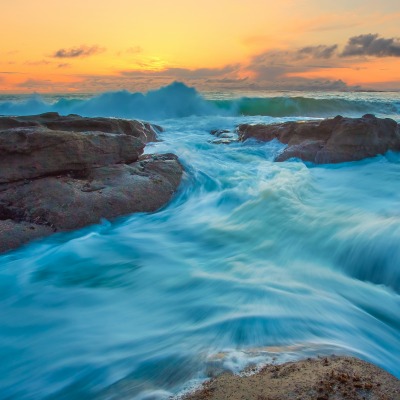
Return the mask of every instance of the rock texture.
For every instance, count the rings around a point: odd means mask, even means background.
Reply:
[[[302,361],[286,363],[282,365],[271,365],[267,366],[257,373],[249,376],[240,376],[229,374],[224,374],[208,382],[198,391],[185,397],[184,400],[268,400],[367,400],[400,400],[400,381],[385,371],[369,363],[350,357],[337,357],[333,356],[316,359],[310,359]]]
[[[157,141],[157,133],[163,131],[160,126],[139,121],[97,117],[95,118],[88,118],[73,114],[66,116],[60,116],[56,111],[42,114],[30,116],[8,117],[4,117],[0,118],[0,130],[15,128],[40,127],[47,128],[51,130],[75,132],[88,132],[92,131],[119,134],[123,134],[136,137],[145,143]]]
[[[145,146],[140,139],[124,134],[117,135],[99,132],[88,132],[84,134],[77,132],[68,132],[37,127],[28,127],[26,128],[16,128],[0,131],[0,183],[4,183],[26,179],[30,179],[53,174],[58,174],[68,171],[80,171],[101,166],[118,163],[131,163],[137,161]]]
[[[367,114],[360,118],[347,118],[340,116],[330,119],[319,121],[289,122],[269,125],[255,125],[243,124],[238,127],[239,140],[243,141],[249,138],[254,138],[261,141],[269,141],[276,139],[283,143],[288,145],[282,153],[277,157],[276,161],[284,161],[291,158],[297,158],[319,164],[328,163],[337,163],[351,161],[355,161],[385,153],[389,150],[400,151],[400,127],[394,120],[377,118],[373,115]]]
[[[216,137],[217,138],[210,141],[210,142],[214,144],[230,144],[238,141],[238,137],[236,133],[225,129],[214,129],[216,130],[211,130],[210,134]]]
[[[30,240],[56,232],[75,229],[98,222],[102,218],[112,218],[130,213],[155,211],[167,203],[179,185],[182,174],[182,168],[176,156],[172,154],[141,156],[145,145],[141,140],[149,140],[158,128],[136,121],[128,121],[100,118],[92,119],[75,116],[61,117],[53,113],[36,116],[12,118],[8,117],[0,118],[0,252],[15,248]],[[110,128],[110,132],[85,130],[88,127],[106,129]],[[50,129],[47,124],[49,120],[55,122]]]

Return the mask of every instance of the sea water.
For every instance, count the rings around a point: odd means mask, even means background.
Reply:
[[[400,154],[392,153],[361,161],[330,165],[314,165],[295,160],[274,164],[273,159],[285,147],[278,142],[262,143],[251,140],[242,143],[216,144],[209,132],[214,129],[234,130],[239,123],[269,123],[340,115],[359,116],[368,113],[400,120],[400,97],[398,93],[299,93],[281,92],[235,93],[217,92],[200,94],[194,89],[178,83],[144,94],[124,91],[97,95],[0,96],[0,115],[20,115],[51,111],[84,115],[146,119],[165,127],[159,142],[146,145],[146,153],[172,152],[178,155],[186,171],[178,192],[170,203],[156,213],[140,213],[97,224],[78,231],[54,235],[0,256],[0,399],[166,399],[224,370],[241,371],[247,366],[328,354],[353,355],[375,363],[400,378]]]

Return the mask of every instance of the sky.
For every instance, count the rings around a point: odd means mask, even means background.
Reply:
[[[260,0],[139,0],[39,0],[0,0],[0,93],[97,92],[126,89],[132,91],[145,91],[178,80],[203,91],[228,90],[400,90],[400,0],[282,0],[278,1]]]

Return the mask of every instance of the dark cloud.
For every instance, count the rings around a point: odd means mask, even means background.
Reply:
[[[105,49],[98,46],[83,46],[82,44],[82,46],[66,49],[63,48],[56,51],[52,54],[52,57],[57,58],[81,58],[90,56],[101,53],[105,51]]]
[[[318,68],[331,68],[334,63],[331,60],[336,53],[337,45],[325,46],[327,45],[319,45],[317,46],[310,46],[289,51],[273,50],[254,56],[249,64],[245,68],[253,73],[258,81],[268,81],[273,83],[286,77],[293,74],[300,73],[315,69],[316,61],[318,61]]]
[[[285,65],[289,66],[302,61],[317,60],[326,60],[334,57],[337,54],[338,44],[328,45],[320,44],[322,45],[308,46],[299,49],[287,50],[271,50],[257,55],[252,58],[252,62],[258,64],[266,62],[272,63],[274,65]]]
[[[352,37],[349,39],[347,44],[341,54],[342,57],[357,56],[365,56],[388,57],[400,57],[400,38],[384,38],[379,36],[379,34],[364,34],[358,36]]]
[[[316,59],[328,59],[335,55],[335,54],[337,50],[338,46],[337,44],[329,46],[325,45],[312,46],[304,47],[300,49],[296,52],[299,57],[310,57]]]
[[[72,64],[66,63],[61,63],[59,64],[58,64],[57,68],[66,68],[70,66]]]
[[[334,80],[327,78],[309,78],[301,75],[315,70],[336,68],[347,68],[346,62],[342,58],[338,57],[338,44],[327,45],[321,44],[314,46],[308,46],[297,49],[281,50],[271,50],[254,56],[248,65],[244,66],[243,69],[249,71],[253,77],[248,83],[253,83],[252,89],[295,90],[329,90],[342,91],[359,89],[359,87],[349,87],[346,83],[341,80]]]

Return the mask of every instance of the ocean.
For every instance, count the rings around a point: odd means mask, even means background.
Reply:
[[[234,130],[239,123],[267,123],[333,117],[337,115],[359,117],[367,113],[400,121],[400,94],[387,92],[199,92],[180,83],[173,84],[144,94],[125,91],[99,94],[37,95],[0,95],[0,115],[22,115],[54,111],[65,114],[143,119],[162,126],[161,141],[146,146],[145,153],[170,152],[177,154],[185,168],[184,178],[173,201],[157,212],[134,214],[72,232],[56,234],[0,256],[0,399],[165,399],[196,386],[205,379],[225,370],[239,372],[248,366],[328,354],[353,355],[376,364],[400,378],[400,154],[390,153],[361,161],[329,165],[312,165],[298,160],[276,163],[272,160],[285,147],[278,142],[262,143],[252,140],[218,145],[209,131],[216,129]]]

